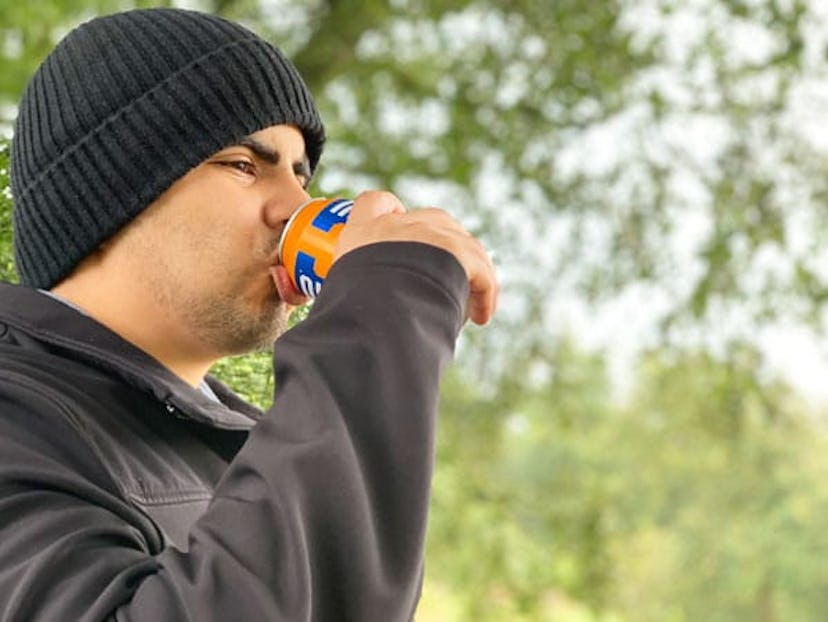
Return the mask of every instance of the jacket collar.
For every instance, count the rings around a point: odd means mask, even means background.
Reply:
[[[0,323],[13,332],[22,332],[28,337],[27,344],[32,338],[45,349],[60,351],[64,356],[96,366],[134,386],[153,395],[164,404],[171,414],[179,414],[208,425],[226,429],[249,429],[263,413],[259,409],[247,403],[216,379],[208,376],[207,381],[222,403],[216,402],[189,385],[152,357],[95,320],[64,303],[29,287],[0,282]]]

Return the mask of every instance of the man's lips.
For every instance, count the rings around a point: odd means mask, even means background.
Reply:
[[[299,306],[307,303],[309,299],[298,292],[292,283],[288,275],[287,269],[282,264],[277,264],[270,267],[270,272],[280,298],[288,304],[295,306]]]

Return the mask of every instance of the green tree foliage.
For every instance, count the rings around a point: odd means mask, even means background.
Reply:
[[[24,86],[37,66],[64,34],[82,20],[96,15],[134,6],[168,6],[171,2],[139,0],[124,2],[117,0],[74,0],[70,1],[18,2],[11,0],[1,0],[0,5],[0,57],[3,62],[3,70],[0,74],[0,105],[12,105],[17,101]],[[0,122],[9,123],[11,114],[9,110],[0,112]]]
[[[629,398],[622,403],[612,397],[600,356],[581,352],[566,343],[546,361],[552,374],[540,383],[509,381],[495,388],[472,387],[454,375],[445,384],[429,546],[426,607],[430,606],[430,586],[449,586],[458,620],[624,620],[646,622],[816,620],[828,614],[824,560],[828,539],[823,524],[828,505],[826,435],[786,386],[771,379],[760,383],[761,359],[750,345],[737,346],[722,360],[701,351],[658,350],[643,359]]]
[[[9,167],[9,143],[0,140],[0,280],[16,282],[16,273],[14,269],[12,246],[12,207],[11,194],[8,181]]]
[[[630,542],[636,548],[638,534],[662,543],[669,554],[658,560],[662,582],[666,571],[673,573],[673,581],[661,584],[663,604],[651,619],[662,619],[669,602],[674,615],[683,620],[815,620],[825,616],[825,571],[820,560],[828,543],[820,520],[828,501],[822,481],[825,467],[825,434],[786,387],[773,381],[759,382],[761,361],[752,346],[734,346],[726,359],[718,360],[706,353],[657,352],[643,363],[640,386],[622,418],[621,437],[628,442],[618,449],[629,472],[630,498],[621,508],[639,511],[647,520],[637,517]],[[630,587],[636,588],[635,566],[630,567]],[[629,605],[640,608],[641,601],[635,597]]]

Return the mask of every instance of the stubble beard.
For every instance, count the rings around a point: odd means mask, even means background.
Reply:
[[[270,348],[275,341],[288,327],[288,307],[278,296],[274,289],[273,293],[256,309],[246,302],[241,292],[237,295],[227,294],[200,297],[196,300],[192,300],[182,308],[185,325],[191,327],[195,339],[221,355],[236,355]]]

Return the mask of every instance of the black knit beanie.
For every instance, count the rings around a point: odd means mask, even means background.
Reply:
[[[302,131],[312,169],[320,160],[325,131],[313,101],[297,70],[280,51],[244,27],[212,15],[178,9],[144,9],[93,19],[69,33],[39,67],[23,94],[14,131],[11,158],[15,261],[22,283],[48,289],[70,273],[77,264],[142,211],[183,174],[219,150],[256,131],[277,124],[295,124]]]

